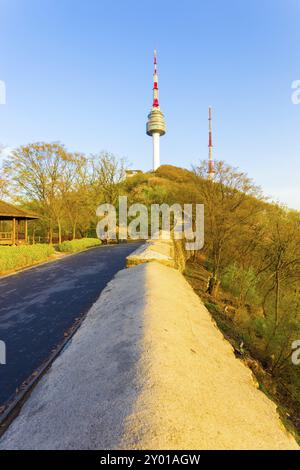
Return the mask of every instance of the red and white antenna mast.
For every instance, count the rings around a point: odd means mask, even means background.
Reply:
[[[154,64],[153,83],[153,107],[155,108],[159,108],[158,89],[158,83],[157,68],[157,64],[156,49],[154,49]]]
[[[148,115],[148,119],[146,127],[146,131],[147,135],[151,136],[153,141],[153,170],[155,171],[160,165],[160,137],[164,135],[166,131],[166,126],[164,116],[160,108],[159,104],[158,87],[157,64],[156,54],[156,50],[154,50],[154,61],[153,84],[153,99],[151,111]]]
[[[214,169],[213,154],[212,133],[212,109],[213,108],[209,107],[209,115],[208,119],[209,123],[209,139],[208,146],[209,150],[208,167],[208,176],[211,181],[214,177],[215,171]]]

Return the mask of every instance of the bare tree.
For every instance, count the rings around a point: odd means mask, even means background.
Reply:
[[[203,182],[199,188],[199,192],[205,208],[206,244],[209,254],[212,260],[212,265],[213,271],[210,286],[210,293],[215,294],[219,282],[220,270],[222,266],[222,262],[229,252],[229,248],[235,237],[239,237],[244,228],[248,229],[252,222],[259,212],[263,210],[262,206],[258,203],[258,199],[262,199],[261,191],[245,173],[241,172],[222,161],[217,162],[215,177],[213,181],[207,179],[207,162],[203,161],[199,166],[193,168],[194,173],[202,178],[207,180]]]
[[[105,152],[92,156],[91,163],[93,170],[93,186],[97,197],[102,196],[103,200],[108,203],[115,204],[118,198],[120,186],[125,176],[126,163],[125,159],[118,159],[115,155]]]
[[[47,219],[49,226],[49,241],[52,243],[54,223],[58,228],[58,232],[59,242],[61,242],[62,234],[62,221],[65,209],[65,205],[62,188],[71,188],[75,177],[74,155],[70,153],[59,143],[47,143],[39,142],[20,147],[12,152],[5,162],[4,166],[6,175],[7,175],[15,191],[25,200],[33,202],[38,202],[43,216]]]

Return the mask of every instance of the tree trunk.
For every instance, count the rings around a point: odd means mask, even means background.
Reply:
[[[215,278],[213,283],[212,296],[216,298],[218,297],[218,294],[220,285],[220,281],[216,278]]]
[[[279,273],[277,269],[276,271],[276,275],[275,279],[276,285],[275,304],[275,326],[277,329],[279,318],[279,302],[280,290],[280,286]]]
[[[58,244],[61,244],[62,242],[62,229],[60,220],[57,220],[58,230]]]
[[[50,222],[49,231],[49,244],[52,244],[53,240],[53,229],[52,222]]]
[[[72,226],[72,239],[73,241],[76,237],[76,222],[74,222]]]
[[[219,288],[220,284],[220,282],[217,278],[215,274],[213,274],[210,278],[208,282],[208,286],[207,291],[210,295],[216,298],[218,295]]]

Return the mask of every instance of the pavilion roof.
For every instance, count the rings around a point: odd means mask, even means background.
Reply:
[[[39,218],[37,215],[30,211],[22,209],[9,203],[0,200],[0,217],[10,217],[24,219],[35,219]]]

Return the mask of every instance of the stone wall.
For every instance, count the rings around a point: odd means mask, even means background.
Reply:
[[[194,253],[193,251],[187,251],[185,248],[185,240],[175,240],[173,236],[171,239],[165,240],[161,238],[157,240],[150,240],[140,247],[127,257],[126,266],[130,267],[149,262],[155,261],[167,266],[175,268],[182,272],[184,271],[186,262]]]

